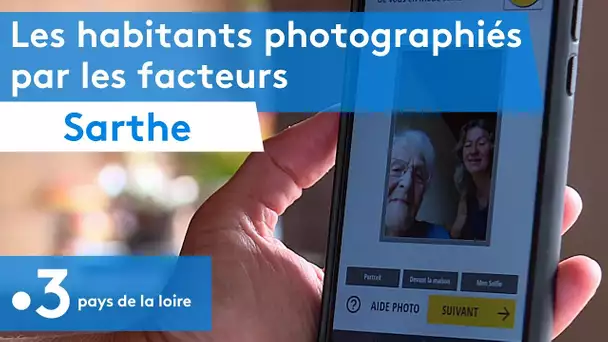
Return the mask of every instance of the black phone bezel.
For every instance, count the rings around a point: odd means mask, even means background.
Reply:
[[[568,92],[569,85],[577,80],[568,79],[571,75],[568,69],[570,58],[578,55],[580,39],[572,35],[572,23],[577,20],[577,25],[581,25],[582,0],[554,0],[547,79],[539,168],[537,175],[537,189],[533,231],[533,243],[530,258],[522,342],[549,342],[553,339],[554,305],[555,287],[561,247],[561,226],[563,221],[564,199],[564,191],[567,179],[572,122],[574,106],[574,95]],[[332,342],[333,323],[346,194],[351,147],[354,113],[341,113],[331,210],[321,314],[319,325],[318,342]],[[351,0],[351,12],[361,12],[365,6],[365,0]]]

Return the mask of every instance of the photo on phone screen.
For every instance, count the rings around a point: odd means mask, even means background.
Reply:
[[[497,149],[495,136],[497,131],[498,113],[395,113],[389,149],[390,155],[387,167],[387,178],[381,241],[392,242],[435,243],[490,245],[491,226],[490,221],[495,154]]]

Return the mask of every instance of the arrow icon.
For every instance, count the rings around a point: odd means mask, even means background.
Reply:
[[[499,315],[503,316],[502,321],[505,321],[510,315],[510,313],[506,307],[503,307],[504,310],[503,311],[498,313],[498,315]]]

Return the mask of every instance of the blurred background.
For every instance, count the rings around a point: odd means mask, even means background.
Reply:
[[[176,253],[181,245],[187,224],[197,206],[224,183],[239,167],[246,155],[214,153],[154,154],[108,153],[31,154],[0,153],[0,255],[84,255],[149,254]],[[577,254],[587,254],[608,266],[608,252],[605,247],[608,237],[605,225],[603,196],[608,192],[608,183],[603,182],[608,164],[608,154],[601,152],[608,143],[608,137],[603,128],[608,119],[604,112],[605,82],[608,78],[608,49],[602,35],[608,28],[604,13],[608,13],[608,1],[589,1],[585,4],[581,51],[569,181],[584,197],[585,207],[575,229],[565,237],[563,252],[565,257]],[[0,0],[0,11],[309,11],[349,10],[349,0],[104,0]],[[305,192],[302,198],[281,217],[279,231],[282,239],[287,245],[313,262],[323,265],[329,218],[330,198],[333,176],[331,171],[320,183]],[[557,341],[572,342],[604,336],[600,322],[604,308],[608,308],[608,290],[601,286],[598,295],[582,315]],[[305,118],[311,114],[261,113],[260,117],[265,138]]]

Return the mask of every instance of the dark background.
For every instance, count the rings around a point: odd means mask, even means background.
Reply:
[[[470,121],[474,120],[483,119],[487,120],[496,130],[496,121],[497,113],[493,112],[485,113],[481,112],[479,113],[468,113],[464,115],[457,113],[442,113],[442,117],[450,128],[454,136],[454,139],[458,141],[459,140],[462,127]]]
[[[608,1],[586,1],[584,9],[580,57],[569,175],[569,184],[580,192],[584,201],[583,213],[572,231],[566,235],[563,244],[563,258],[579,254],[589,255],[603,265],[608,264],[608,234],[604,225],[604,205],[603,196],[608,190],[608,183],[604,181],[608,162],[608,154],[604,152],[604,146],[608,146],[608,136],[605,132],[608,119],[604,110],[606,95],[606,82],[608,78],[608,49],[604,32],[608,32],[608,21],[605,16],[608,11]],[[284,234],[285,242],[294,249],[305,254],[315,250],[322,254],[325,249],[330,206],[330,198],[333,176],[333,171],[318,184],[305,192],[301,200],[289,209],[283,217],[285,229]],[[556,340],[560,342],[597,341],[605,340],[602,324],[604,314],[603,309],[608,309],[608,292],[602,285],[597,295],[587,308],[568,330]],[[319,11],[348,10],[350,5],[348,0],[272,0],[272,9],[278,11]],[[286,127],[308,116],[307,115],[287,114],[279,116],[279,128]],[[315,262],[322,262],[323,256],[312,253]]]

